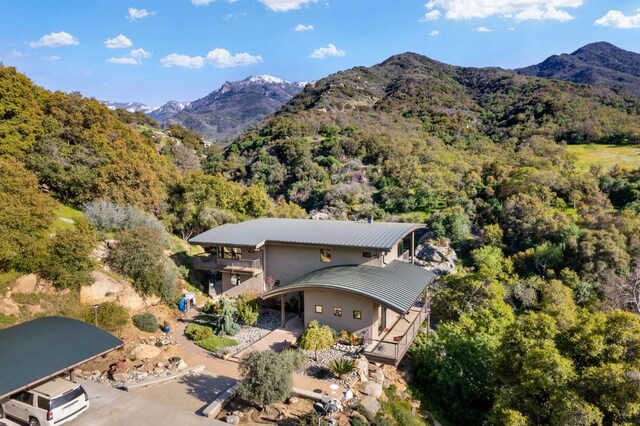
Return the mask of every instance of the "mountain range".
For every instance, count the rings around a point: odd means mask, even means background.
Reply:
[[[518,74],[589,84],[603,87],[640,97],[640,54],[624,50],[606,42],[597,42],[585,46],[570,54],[553,55],[539,64],[515,70]]]
[[[123,103],[103,101],[105,105],[112,109],[120,108],[132,112],[142,112],[163,124],[171,124],[176,123],[201,134],[204,140],[220,143],[231,140],[253,125],[275,112],[304,88],[307,82],[291,82],[269,75],[251,76],[241,81],[226,82],[218,89],[201,98],[191,102],[170,101],[159,107],[155,107],[136,102]]]

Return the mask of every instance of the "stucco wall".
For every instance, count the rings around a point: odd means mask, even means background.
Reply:
[[[337,331],[344,329],[350,332],[360,333],[366,331],[370,338],[377,338],[377,325],[375,319],[375,311],[377,310],[373,301],[359,296],[347,293],[327,290],[308,290],[304,292],[304,312],[305,326],[314,319],[329,326]],[[361,310],[361,319],[353,319],[353,310]],[[334,308],[342,308],[342,316],[334,316]],[[315,313],[315,305],[321,305],[323,308],[323,313]]]
[[[262,279],[263,275],[261,274],[253,278],[251,275],[239,274],[240,281],[240,285],[232,285],[230,278],[231,274],[227,272],[222,272],[222,290],[227,297],[235,297],[240,295],[251,289],[256,291],[261,294],[263,290],[263,283]]]
[[[269,244],[266,248],[266,276],[271,277],[275,280],[280,280],[280,284],[284,285],[308,273],[316,270],[333,266],[346,265],[358,265],[365,264],[375,266],[383,266],[382,261],[382,256],[375,258],[366,258],[362,256],[363,251],[369,250],[326,247],[331,249],[331,262],[322,262],[320,259],[320,247],[281,245]],[[385,260],[388,264],[390,256],[385,256]]]

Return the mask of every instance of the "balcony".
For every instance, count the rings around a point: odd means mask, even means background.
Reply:
[[[428,319],[429,311],[427,303],[415,304],[411,309],[404,317],[399,319],[393,327],[380,340],[365,338],[365,345],[364,354],[369,360],[382,363],[395,365],[397,366],[408,350],[418,333],[424,321]]]
[[[410,263],[411,259],[410,258],[410,252],[409,250],[405,250],[402,254],[399,260],[401,260],[405,262]]]
[[[262,272],[262,268],[260,259],[256,259],[252,260],[248,259],[234,259],[218,258],[207,255],[194,256],[194,269],[203,270],[214,272],[223,272],[249,274],[255,276]]]

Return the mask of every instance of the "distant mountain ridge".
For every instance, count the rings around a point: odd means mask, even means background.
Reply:
[[[140,111],[164,124],[176,123],[201,134],[205,140],[221,143],[228,141],[238,136],[251,126],[261,121],[266,117],[274,113],[303,89],[307,82],[292,82],[276,77],[268,75],[258,75],[249,77],[240,81],[225,82],[220,88],[197,100],[190,102],[170,101],[159,107],[153,107],[137,102],[123,103],[102,101],[106,105],[112,109],[120,108],[132,112]]]
[[[539,64],[513,70],[522,75],[555,79],[579,83],[585,83],[627,93],[640,98],[640,54],[628,51],[606,42],[597,42],[586,45],[570,54],[553,55]]]

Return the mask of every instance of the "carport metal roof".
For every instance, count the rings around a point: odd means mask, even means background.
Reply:
[[[380,267],[364,265],[353,265],[330,267],[314,271],[303,276],[284,286],[277,287],[263,295],[264,298],[269,298],[295,291],[302,291],[312,289],[325,289],[342,291],[359,295],[368,298],[401,314],[406,314],[435,277],[434,273],[417,266],[396,260],[385,267]]]
[[[123,341],[90,324],[73,319],[58,317],[43,317],[7,328],[0,331],[0,398],[24,389],[69,370],[83,363],[123,346]]]

